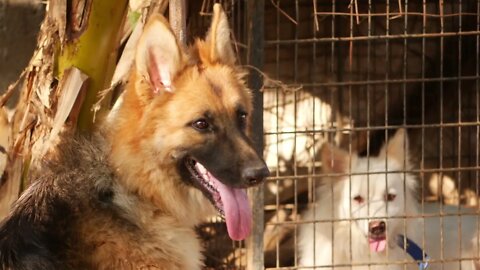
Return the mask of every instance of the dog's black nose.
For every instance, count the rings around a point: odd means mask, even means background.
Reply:
[[[265,178],[269,176],[270,173],[267,167],[264,162],[258,162],[260,163],[254,165],[248,166],[242,170],[242,178],[246,181],[247,185],[253,186],[258,184],[262,182]]]
[[[384,234],[386,230],[386,225],[384,221],[371,221],[369,225],[369,231],[371,235],[378,236]]]

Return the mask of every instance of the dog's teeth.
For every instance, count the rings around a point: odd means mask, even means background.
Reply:
[[[199,171],[202,175],[205,175],[207,172],[206,168],[200,164],[199,163],[197,167]]]
[[[195,162],[194,162],[192,167],[192,171],[195,175],[200,184],[210,193],[213,199],[216,208],[219,214],[224,218],[225,214],[224,210],[223,209],[223,205],[220,197],[219,192],[216,187],[216,184],[213,177],[209,171],[199,163]]]

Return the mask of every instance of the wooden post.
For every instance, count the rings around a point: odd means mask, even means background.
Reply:
[[[263,184],[257,187],[249,189],[250,201],[253,213],[253,225],[251,235],[246,239],[247,255],[247,270],[257,270],[264,269],[263,239],[264,225],[264,188]],[[247,0],[247,11],[248,42],[247,57],[248,64],[260,70],[263,68],[264,36],[264,0]],[[257,70],[251,69],[248,79],[248,84],[254,95],[253,130],[253,139],[257,152],[263,156],[263,92],[260,91],[263,85],[263,77]]]

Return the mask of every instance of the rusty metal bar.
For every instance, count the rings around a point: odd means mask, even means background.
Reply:
[[[275,141],[279,142],[279,134],[280,118],[278,114],[280,110],[279,101],[279,91],[276,91],[275,93],[276,99],[275,106],[276,112],[276,132],[277,132],[276,136]],[[275,45],[275,54],[276,68],[275,73],[277,80],[280,75],[280,67],[281,63],[280,58],[280,44]],[[280,18],[281,14],[280,9],[281,2],[279,1],[277,6],[276,19],[276,34],[277,40],[280,36]],[[280,265],[280,239],[276,239],[275,244],[275,264],[278,268]],[[278,192],[275,197],[275,202],[277,207],[277,211],[275,213],[275,217],[277,221],[279,220],[278,209],[280,202],[280,197]],[[278,142],[275,148],[278,154],[280,150]],[[279,158],[277,155],[276,166],[278,167],[280,162]],[[280,176],[279,170],[276,170],[276,176]],[[280,181],[276,181],[277,187],[280,183]]]
[[[421,128],[421,127],[425,128],[456,127],[460,126],[463,127],[474,127],[478,126],[478,122],[473,121],[471,122],[454,123],[432,124],[417,124],[395,125],[384,125],[365,127],[353,127],[349,128],[333,127],[324,127],[321,129],[314,129],[293,131],[289,130],[290,131],[283,131],[278,133],[272,132],[265,132],[264,135],[269,135],[303,133],[303,134],[310,133],[317,133],[321,132],[325,133],[339,131],[348,133],[358,131],[367,131],[391,129],[406,128],[406,129],[413,128]]]
[[[434,38],[441,37],[464,36],[476,36],[480,34],[480,31],[465,31],[461,32],[448,32],[436,33],[414,34],[391,34],[385,35],[363,36],[328,37],[320,38],[307,38],[295,40],[286,39],[282,40],[269,40],[265,41],[265,46],[270,46],[278,43],[281,44],[291,44],[295,43],[302,44],[300,43],[324,42],[331,43],[329,42],[344,41],[348,41],[375,40],[381,40],[402,39],[406,38],[410,39],[419,38]]]
[[[383,84],[392,84],[415,83],[438,82],[447,82],[452,81],[454,82],[458,80],[476,80],[480,79],[480,76],[474,75],[470,76],[465,75],[461,76],[451,76],[440,78],[436,77],[432,78],[425,77],[413,78],[409,78],[395,79],[391,78],[388,80],[384,79],[372,80],[343,81],[337,82],[329,82],[307,83],[301,84],[302,88],[313,87],[329,87],[348,86],[352,85],[353,86],[359,86],[366,85],[364,86]]]
[[[326,177],[352,176],[355,175],[364,175],[371,174],[369,175],[378,174],[385,174],[385,171],[377,171],[379,172],[357,173],[327,173],[313,174],[299,175],[294,177],[290,176],[269,177],[266,181],[287,180],[291,180],[292,178],[297,179],[301,179],[316,178],[320,179]],[[426,169],[428,168],[422,169],[396,170],[394,171],[392,170],[388,171],[388,173],[403,173],[407,172],[415,174],[416,173],[431,173],[465,171],[480,171],[480,166],[465,166],[467,167],[456,168],[458,167]]]
[[[349,268],[353,266],[356,267],[382,266],[398,265],[399,267],[411,265],[417,265],[416,261],[393,260],[386,262],[378,262],[356,263],[349,264],[347,263],[338,263],[326,266],[302,266],[301,268],[302,270],[311,269],[317,270],[322,269],[328,269],[334,267],[334,269],[347,267]],[[436,259],[429,259],[429,264],[442,263],[447,263],[474,260],[479,259],[476,257],[464,257],[457,259],[458,258]],[[265,268],[265,270],[297,270],[297,267],[276,267],[274,268]]]
[[[443,168],[444,140],[444,129],[442,125],[444,122],[444,104],[443,100],[444,86],[444,82],[442,81],[439,87],[440,92],[439,96],[440,108],[440,116],[439,139],[439,168]],[[445,41],[445,37],[442,35],[440,38],[440,66],[439,77],[442,78],[444,77],[444,63]],[[445,258],[444,249],[444,220],[442,216],[440,219],[440,258],[443,259]],[[441,17],[440,22],[440,34],[444,33],[444,26],[445,22],[443,17]],[[444,14],[444,9],[443,0],[440,0],[439,3],[440,14]],[[443,181],[440,182],[439,190],[443,190]],[[440,212],[443,212],[443,204],[440,204]],[[440,172],[439,177],[441,180],[443,177],[443,172]],[[444,200],[443,199],[443,195],[444,194],[440,193],[440,201]],[[444,268],[442,263],[441,268],[443,270]]]
[[[461,138],[462,134],[462,128],[460,124],[457,127],[457,167],[460,168],[462,163],[461,164],[462,156],[462,150],[461,146],[462,142]],[[462,84],[463,80],[458,80],[457,83],[458,111],[457,109],[458,119],[458,123],[460,123],[462,118],[462,90],[463,86]],[[457,57],[458,75],[462,75],[462,36],[458,36],[458,53]],[[458,218],[457,222],[458,230],[457,228],[458,246],[457,254],[462,254],[462,219]],[[462,171],[457,169],[456,176],[456,185],[460,191],[462,183],[461,184]],[[462,32],[462,15],[458,19],[458,32]],[[459,0],[458,5],[458,9],[462,12],[462,0]],[[458,264],[459,269],[462,269],[461,262],[459,259]],[[457,205],[457,211],[460,211],[460,204]],[[455,146],[452,147],[455,148]]]
[[[294,83],[298,82],[299,55],[299,44],[295,42],[293,50],[294,60],[293,73],[294,71]],[[298,197],[297,180],[294,180],[293,184],[294,200],[295,207],[294,211],[298,213]],[[298,256],[296,248],[298,246],[297,239],[297,227],[295,226],[293,230],[294,246],[294,262],[298,261]],[[300,20],[299,7],[299,1],[295,0],[294,7],[295,5],[295,19],[297,22]],[[298,170],[297,159],[295,155],[293,158],[293,174],[294,176],[298,175]],[[298,94],[298,90],[294,94],[294,113],[296,116],[299,109],[297,106]],[[295,27],[294,36],[295,40],[299,38],[299,32],[298,27]],[[295,146],[297,143],[297,137],[298,133],[295,133],[293,140]],[[294,122],[294,126],[297,127],[297,119],[295,116]]]
[[[390,220],[399,219],[405,219],[426,218],[431,218],[438,217],[442,218],[447,217],[464,217],[469,216],[474,217],[478,216],[478,213],[472,212],[466,212],[450,213],[440,212],[442,213],[426,214],[409,215],[387,216],[379,216],[374,217],[377,219],[386,219]],[[312,221],[310,220],[306,221],[302,220],[294,221],[270,222],[268,222],[268,225],[284,225],[307,224],[325,223],[336,222],[345,222],[356,221],[369,220],[371,217],[364,217],[362,218],[335,218],[318,220]],[[456,261],[461,258],[455,258]]]
[[[425,120],[425,93],[426,85],[423,80],[421,83],[421,112],[421,135],[420,170],[424,171],[425,161],[425,126],[424,128]],[[420,40],[422,41],[421,60],[421,78],[425,80],[426,68],[425,50],[426,48],[426,38],[424,37]],[[427,192],[424,187],[425,185],[425,177],[423,173],[420,176],[421,185],[420,186],[421,191],[420,202],[420,206],[421,212],[424,212],[425,206],[425,197]],[[422,20],[422,34],[426,34],[426,25],[427,23],[425,15]],[[426,0],[422,0],[422,8],[423,14],[427,12]],[[422,232],[425,232],[425,220],[423,218],[421,221]],[[426,244],[425,233],[423,233],[422,236],[422,244],[423,248]]]
[[[477,16],[477,13],[467,12],[461,12],[439,15],[441,14],[430,14],[418,12],[394,12],[384,13],[378,12],[380,13],[354,13],[353,15],[356,17],[365,17],[369,18],[374,17],[388,17],[390,20],[399,18],[400,17],[412,17],[416,16],[423,17],[439,18],[443,17],[446,18],[450,17],[471,16]],[[337,16],[352,17],[352,13],[342,12],[316,12],[315,14],[318,16]]]
[[[247,53],[247,64],[256,68],[250,71],[248,79],[248,84],[253,93],[254,101],[254,109],[252,119],[252,135],[255,147],[258,153],[263,154],[263,93],[260,91],[263,85],[263,80],[262,75],[256,70],[262,70],[264,62],[264,11],[265,5],[264,0],[248,0],[246,13],[247,37],[248,48]],[[263,208],[264,200],[264,184],[249,190],[250,200],[252,207],[253,222],[252,231],[246,241],[247,253],[247,269],[252,270],[257,270],[264,269],[263,239],[264,225],[264,212]]]
[[[477,123],[480,123],[480,80],[475,80],[475,103],[476,119]],[[475,163],[474,163],[477,167],[480,166],[480,140],[477,138],[480,138],[480,124],[474,132],[477,139],[476,141],[475,158]],[[475,191],[477,195],[480,194],[480,170],[475,171]],[[476,31],[480,30],[480,0],[477,0],[476,7],[477,12],[476,25]],[[477,56],[480,55],[480,36],[476,36],[475,44],[475,51]],[[480,233],[477,233],[473,242],[478,247],[480,247]],[[475,74],[480,76],[479,67],[480,69],[479,63],[478,57],[475,63]],[[477,232],[480,232],[480,214],[476,220],[476,224]],[[480,248],[478,248],[474,255],[478,256],[476,260],[480,260]],[[477,206],[480,202],[480,200],[477,196]]]

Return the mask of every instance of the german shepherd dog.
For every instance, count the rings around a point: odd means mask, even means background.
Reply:
[[[225,218],[228,232],[231,238],[237,240],[243,239],[249,234],[251,225],[251,211],[245,189],[262,181],[269,173],[265,163],[255,151],[248,136],[252,106],[251,95],[243,80],[244,73],[235,64],[235,58],[230,39],[230,31],[226,15],[218,4],[214,6],[213,21],[205,39],[196,41],[187,52],[180,47],[165,18],[157,16],[148,21],[137,46],[135,62],[122,104],[117,113],[114,124],[88,139],[67,140],[59,146],[54,158],[47,161],[37,179],[22,195],[0,228],[0,264],[3,269],[199,269],[203,266],[201,244],[193,228],[216,210]]]

